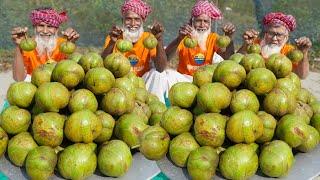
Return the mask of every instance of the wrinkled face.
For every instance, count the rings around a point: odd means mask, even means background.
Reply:
[[[192,37],[198,41],[198,43],[199,47],[203,50],[205,50],[207,49],[206,44],[208,35],[211,33],[211,19],[208,15],[204,14],[201,14],[200,16],[192,18],[192,25],[194,29],[194,30],[192,33]]]
[[[209,30],[211,27],[211,19],[208,15],[204,14],[199,15],[201,16],[195,17],[193,18],[192,23],[192,24],[196,31],[201,32],[203,32]]]
[[[35,27],[36,34],[40,35],[43,38],[50,38],[52,36],[56,35],[58,31],[58,28],[51,26],[43,22],[39,23],[41,24],[35,26]]]
[[[56,46],[56,40],[58,36],[58,28],[50,26],[45,23],[40,23],[39,25],[35,26],[34,30],[35,32],[35,40],[37,43],[37,51],[40,55],[47,54],[51,54]]]
[[[135,31],[139,30],[139,27],[140,29],[143,23],[143,19],[137,14],[131,11],[128,11],[128,12],[124,14],[123,21],[123,25],[129,30],[134,32]]]
[[[270,25],[266,30],[264,39],[265,39],[266,44],[280,45],[286,43],[288,39],[289,33],[285,26],[281,25]]]

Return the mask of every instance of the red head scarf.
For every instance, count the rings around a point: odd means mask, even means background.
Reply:
[[[30,17],[31,21],[34,26],[37,25],[38,25],[42,22],[43,22],[49,25],[57,28],[59,27],[61,23],[65,22],[68,18],[66,12],[59,13],[53,9],[51,8],[43,8],[39,9],[36,9],[31,12]]]
[[[121,11],[121,12],[123,16],[126,12],[131,11],[137,14],[143,18],[141,19],[145,19],[151,12],[151,7],[145,2],[141,0],[126,0],[123,5],[122,4]]]
[[[280,24],[284,26],[290,31],[294,31],[296,27],[296,19],[291,15],[287,15],[283,13],[279,12],[275,12],[274,14],[273,12],[264,16],[263,23],[264,26],[267,26],[273,24]]]
[[[195,17],[202,15],[200,14],[205,14],[209,16],[211,19],[215,20],[220,19],[222,18],[222,14],[220,10],[212,3],[207,0],[198,0],[195,4],[193,8],[192,9],[192,16]]]

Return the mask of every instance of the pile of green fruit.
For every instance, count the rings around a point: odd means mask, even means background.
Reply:
[[[166,131],[158,126],[152,126],[160,121],[163,113],[168,108],[155,97],[146,90],[144,80],[133,73],[128,59],[120,53],[112,53],[103,60],[99,54],[93,52],[82,55],[78,53],[70,55],[68,59],[55,63],[44,64],[33,71],[31,82],[14,82],[8,89],[7,96],[10,106],[1,113],[0,122],[0,153],[1,157],[6,151],[10,162],[19,167],[25,167],[28,176],[32,179],[46,179],[53,175],[55,170],[63,177],[67,179],[83,179],[92,175],[97,169],[105,176],[119,177],[125,174],[129,169],[132,163],[132,149],[138,149],[147,157],[151,159],[160,159],[165,155],[168,149],[170,138]]]

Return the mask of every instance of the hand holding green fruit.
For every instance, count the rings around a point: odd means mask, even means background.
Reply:
[[[71,54],[75,51],[76,47],[76,45],[70,41],[66,41],[62,43],[61,42],[59,49],[60,47],[60,51],[65,54]]]
[[[26,35],[26,38],[22,40],[21,41],[19,45],[20,48],[24,51],[32,51],[36,48],[37,44],[35,40],[31,38],[28,38]]]
[[[304,57],[302,51],[301,51],[297,49],[290,51],[287,55],[288,58],[294,63],[300,62],[303,58]]]
[[[249,54],[253,53],[260,54],[261,52],[261,48],[259,44],[252,44],[248,46],[247,49],[247,53]]]
[[[231,40],[228,36],[222,35],[223,36],[219,36],[217,39],[217,46],[220,48],[224,48],[228,47],[231,41]]]

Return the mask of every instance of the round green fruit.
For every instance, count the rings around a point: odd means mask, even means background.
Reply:
[[[261,46],[258,44],[251,44],[253,45],[249,45],[247,48],[247,53],[251,54],[252,53],[260,54],[261,52]]]
[[[154,160],[159,160],[163,158],[166,154],[168,150],[170,141],[170,137],[168,133],[162,127],[158,126],[150,126],[144,130],[139,138],[140,144],[139,150],[147,159]]]
[[[37,44],[35,40],[31,38],[28,38],[24,39],[20,42],[19,47],[24,51],[32,51],[36,48]]]
[[[64,41],[66,42],[62,42],[60,45],[60,47],[59,47],[61,52],[65,54],[71,54],[75,51],[76,47],[77,46],[73,43],[69,41]]]
[[[287,54],[287,57],[293,62],[291,63],[296,63],[300,62],[303,58],[304,56],[302,52],[300,50],[296,49],[291,51]]]
[[[218,165],[219,160],[219,156],[216,150],[209,146],[204,146],[190,152],[189,157],[188,156],[187,168],[188,172],[192,179],[203,179],[207,180],[212,179],[215,174],[216,169]]]
[[[98,167],[101,173],[107,176],[116,177],[120,177],[124,175],[129,169],[132,163],[133,159],[131,154],[130,149],[127,144],[122,141],[118,140],[112,140],[104,143],[101,148],[98,155]]]
[[[225,150],[220,157],[219,166],[220,171],[223,176],[228,179],[248,179],[255,174],[258,168],[258,157],[254,149],[251,145],[243,144],[237,144],[235,145],[230,147]]]
[[[157,47],[158,41],[155,37],[156,36],[150,35],[148,37],[144,39],[143,44],[145,48],[149,49],[153,49]]]
[[[133,46],[133,45],[130,41],[126,40],[118,40],[116,44],[117,49],[121,52],[124,53],[124,52],[128,52],[128,51],[132,50]]]
[[[276,140],[269,143],[266,143],[263,147],[261,153],[259,157],[259,164],[261,171],[265,174],[270,177],[282,177],[286,176],[292,167],[295,161],[292,151],[291,147],[286,143],[280,140]]]
[[[225,48],[229,46],[227,45],[229,45],[231,41],[230,37],[223,35],[224,36],[220,36],[217,38],[217,42],[216,42],[218,47],[221,48]]]
[[[189,37],[186,37],[183,42],[185,47],[190,48],[195,48],[198,44],[197,40]]]
[[[7,92],[7,98],[10,105],[14,105],[22,108],[26,108],[30,106],[34,99],[34,96],[36,92],[37,88],[36,86],[29,82],[16,82],[11,84]]]
[[[29,152],[26,158],[26,171],[30,179],[48,179],[54,174],[54,170],[57,162],[57,155],[53,149],[47,146],[39,146],[41,147],[37,147]]]
[[[92,175],[95,171],[97,166],[97,158],[95,153],[96,147],[97,145],[93,143],[85,144],[81,143],[77,143],[67,147],[59,154],[57,167],[59,172],[61,176],[67,179],[85,179]]]
[[[174,163],[176,165],[180,167],[186,167],[187,165],[187,161],[190,153],[200,147],[194,138],[189,132],[186,132],[179,135],[172,139],[172,140],[170,143],[169,150],[169,154],[170,158]]]

